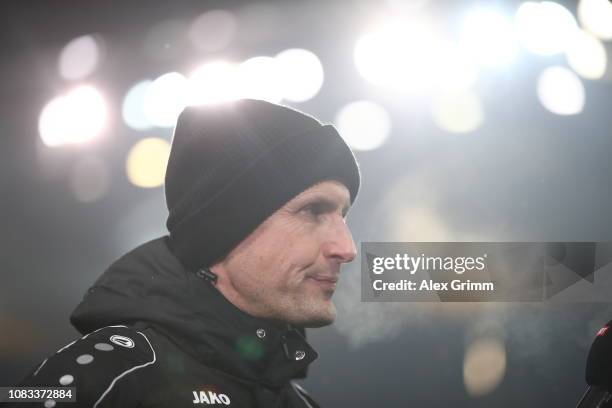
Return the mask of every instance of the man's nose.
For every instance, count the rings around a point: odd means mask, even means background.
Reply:
[[[347,263],[352,261],[356,256],[356,247],[351,233],[343,217],[335,217],[329,231],[323,246],[323,252],[326,257],[332,258],[341,263]]]

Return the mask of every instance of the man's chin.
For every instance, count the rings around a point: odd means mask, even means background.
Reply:
[[[292,322],[294,325],[306,328],[317,328],[326,326],[330,325],[335,321],[337,313],[335,306],[331,302],[329,305],[325,305],[325,307],[317,308],[319,310],[309,310],[304,312],[299,318],[295,319],[296,321]]]
[[[301,327],[308,328],[317,328],[324,327],[330,325],[334,322],[335,319],[315,319],[307,321],[303,324],[301,324]]]

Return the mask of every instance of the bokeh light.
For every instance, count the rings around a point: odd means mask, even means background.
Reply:
[[[278,54],[275,58],[281,74],[280,78],[281,82],[282,98],[294,102],[303,102],[313,98],[319,91],[323,85],[324,77],[324,72],[323,67],[319,59],[313,52],[303,49],[288,49]]]
[[[423,242],[452,241],[459,238],[447,220],[448,215],[439,210],[439,203],[442,199],[435,176],[440,167],[436,166],[434,169],[424,167],[414,168],[394,180],[377,202],[376,212],[371,219],[376,226],[372,228],[381,236],[388,237],[389,241]]]
[[[470,90],[465,90],[438,95],[432,100],[432,116],[436,125],[442,129],[452,133],[465,133],[473,131],[482,125],[484,118],[484,111],[482,103],[477,94]]]
[[[441,58],[440,69],[440,75],[437,81],[434,94],[460,91],[468,89],[474,85],[478,78],[479,68],[470,59],[455,46],[450,44],[443,48],[445,51]]]
[[[152,127],[153,125],[149,120],[144,110],[146,96],[153,82],[149,80],[145,80],[139,82],[130,88],[125,97],[122,106],[122,116],[125,123],[130,127],[136,130],[144,130]]]
[[[394,12],[401,13],[405,14],[412,13],[424,7],[430,0],[413,0],[409,1],[401,0],[385,0],[384,5]]]
[[[578,7],[578,17],[580,22],[584,28],[601,39],[607,40],[612,39],[612,4],[607,0],[580,0]]]
[[[164,182],[165,174],[170,152],[170,144],[165,139],[157,138],[146,138],[136,143],[129,151],[126,162],[126,173],[129,181],[136,186],[144,188],[152,188],[161,186]]]
[[[162,127],[173,127],[178,116],[187,104],[188,98],[188,81],[182,74],[175,72],[171,72],[162,75],[154,80],[145,96],[143,110],[148,121],[155,126]]]
[[[220,50],[228,46],[234,38],[237,25],[236,19],[231,12],[224,10],[212,10],[204,13],[195,19],[190,26],[188,34],[189,38],[196,49],[208,52]]]
[[[478,397],[488,394],[494,390],[500,383],[505,375],[506,367],[506,352],[504,344],[501,340],[494,338],[482,338],[471,343],[465,353],[463,369],[463,377],[466,390],[471,396]]]
[[[451,234],[446,223],[436,209],[425,205],[413,206],[415,205],[407,206],[403,205],[408,200],[402,200],[395,204],[395,208],[389,221],[389,236],[391,240],[400,241],[442,242],[449,239]]]
[[[44,144],[50,147],[89,141],[101,133],[107,120],[107,110],[105,102],[100,92],[91,86],[80,86],[61,96],[56,97],[46,104],[41,113],[39,120],[39,133]]]
[[[238,75],[238,69],[236,64],[223,61],[214,61],[205,64],[196,69],[189,77],[189,88],[188,105],[195,105],[222,102],[234,100],[240,98],[240,83]]]
[[[464,18],[459,35],[459,48],[477,63],[485,67],[499,67],[513,62],[518,52],[518,46],[513,25],[511,19],[498,10],[487,8],[480,8],[469,11]]]
[[[562,5],[558,3],[550,1],[538,2],[532,2],[528,1],[520,5],[515,16],[515,24],[521,44],[529,51],[536,54],[546,56],[553,55],[564,51],[578,29],[578,25],[572,13]]]
[[[339,132],[352,149],[364,151],[377,149],[384,144],[388,137],[391,129],[391,119],[385,108],[371,101],[362,100],[350,103],[342,108],[336,116],[335,121]]]
[[[78,158],[72,169],[70,177],[70,184],[72,192],[78,201],[84,203],[90,203],[99,200],[108,192],[110,184],[110,170],[108,164],[98,157],[91,155],[86,155]]]
[[[580,76],[587,79],[599,79],[603,77],[606,72],[607,66],[607,53],[604,45],[597,37],[583,30],[578,30],[566,50],[566,56],[569,66]]]
[[[93,35],[84,35],[76,38],[70,41],[61,51],[58,62],[58,69],[61,76],[66,79],[71,80],[81,79],[91,74],[97,67],[101,59],[102,53],[101,41]]]
[[[365,79],[374,84],[398,90],[426,90],[434,86],[440,77],[439,71],[443,66],[441,60],[443,53],[443,43],[437,33],[424,17],[418,20],[414,19],[403,21],[392,21],[381,27],[359,38],[354,48],[354,61],[358,71]]]
[[[537,86],[537,92],[540,102],[545,108],[553,113],[560,115],[571,115],[579,113],[583,110],[585,102],[585,92],[584,87],[581,81],[572,71],[567,68],[559,66],[554,66],[545,69],[539,76]]]
[[[279,67],[275,58],[264,56],[258,56],[249,59],[240,64],[238,68],[239,82],[239,90],[241,97],[263,100],[275,103],[279,103],[282,99],[282,91],[280,82],[281,72]]]

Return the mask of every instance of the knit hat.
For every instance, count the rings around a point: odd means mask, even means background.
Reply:
[[[337,179],[349,189],[351,204],[355,199],[360,185],[360,175],[354,155],[333,126],[322,124],[312,117],[291,108],[262,101],[246,99],[223,104],[187,107],[179,116],[175,130],[165,180],[166,201],[169,212],[166,225],[170,233],[170,246],[173,252],[185,266],[193,270],[211,265],[222,258],[269,216],[301,192],[320,181]]]

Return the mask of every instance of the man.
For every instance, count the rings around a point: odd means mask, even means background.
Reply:
[[[51,398],[34,406],[107,407],[191,407],[200,405],[246,407],[318,407],[314,400],[292,380],[306,377],[307,366],[318,356],[305,340],[305,328],[330,325],[337,314],[331,299],[338,281],[341,264],[352,261],[357,252],[344,218],[359,189],[359,171],[353,154],[334,128],[293,109],[260,101],[244,100],[217,106],[187,108],[178,119],[166,175],[167,225],[170,235],[146,243],[120,258],[99,278],[70,318],[84,337],[64,347],[42,363],[20,385],[76,387],[76,405]]]

